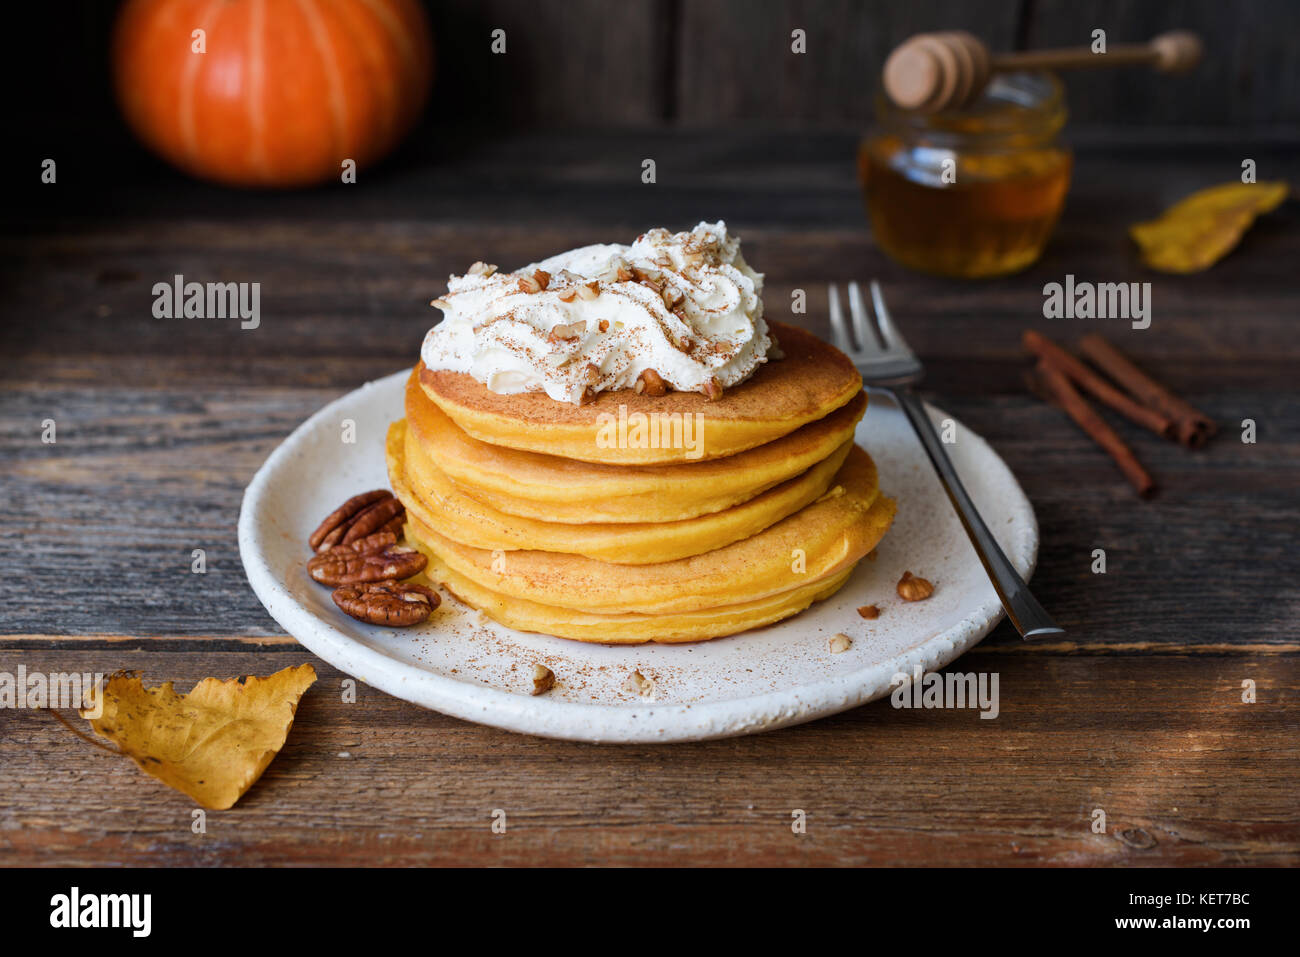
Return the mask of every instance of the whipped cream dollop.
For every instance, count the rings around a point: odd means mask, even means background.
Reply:
[[[644,233],[631,245],[593,245],[572,250],[508,273],[478,262],[465,275],[449,277],[447,294],[433,303],[445,316],[424,338],[420,357],[429,369],[468,373],[492,391],[503,394],[543,391],[557,401],[578,403],[604,390],[632,389],[660,395],[664,388],[715,395],[749,377],[767,358],[771,344],[761,299],[763,276],[749,268],[740,252],[740,242],[721,221],[674,234],[660,227]]]

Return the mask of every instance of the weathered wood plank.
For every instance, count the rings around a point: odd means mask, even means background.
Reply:
[[[1021,276],[975,285],[908,274],[882,258],[864,229],[850,164],[852,139],[756,136],[686,138],[680,147],[682,177],[653,194],[682,209],[712,209],[729,168],[751,218],[738,220],[750,260],[768,274],[768,314],[805,323],[825,335],[825,282],[879,275],[912,344],[928,362],[931,397],[985,436],[1006,457],[1037,506],[1044,536],[1038,583],[1061,619],[1089,643],[1171,642],[1286,643],[1297,600],[1288,592],[1253,603],[1264,569],[1287,580],[1300,569],[1287,532],[1298,511],[1293,486],[1300,445],[1292,398],[1300,347],[1290,328],[1300,302],[1290,265],[1300,252],[1294,207],[1285,207],[1258,225],[1239,250],[1206,274],[1171,279],[1141,269],[1123,228],[1189,189],[1228,176],[1236,161],[1223,149],[1081,151],[1072,203],[1046,259]],[[242,218],[183,220],[130,219],[113,226],[55,219],[30,232],[12,225],[0,238],[0,267],[11,294],[1,337],[0,468],[14,493],[0,509],[0,580],[27,581],[22,602],[11,603],[0,632],[279,635],[242,581],[233,527],[243,486],[277,441],[329,398],[412,362],[446,274],[480,255],[512,266],[576,244],[634,235],[620,201],[649,193],[613,158],[581,167],[567,187],[577,195],[592,182],[622,199],[608,208],[591,201],[545,225],[513,226],[509,201],[482,204],[478,223],[382,217],[404,185],[400,178],[376,186],[357,220]],[[1133,502],[1110,462],[1056,413],[1023,394],[1020,331],[1030,324],[1066,341],[1095,325],[1041,320],[1042,285],[1069,272],[1101,281],[1152,281],[1153,324],[1143,332],[1112,322],[1105,329],[1131,356],[1232,428],[1204,454],[1191,454],[1120,425],[1165,488],[1155,503]],[[230,323],[153,319],[151,286],[179,271],[192,278],[246,279],[263,283],[263,325],[247,332]],[[758,198],[772,190],[830,199],[817,229],[773,225]],[[485,168],[467,167],[424,196],[453,193],[469,180],[488,182],[512,162],[502,146]],[[554,141],[559,165],[584,152],[572,138],[528,137],[529,155]],[[207,547],[211,571],[200,584],[185,572],[191,547]],[[1112,572],[1102,578],[1086,571],[1093,547],[1107,548]],[[60,445],[39,444],[40,422],[51,415],[60,423]],[[1256,419],[1261,441],[1243,446],[1234,433],[1242,418]],[[788,314],[795,287],[809,291],[809,314]],[[1296,162],[1275,149],[1259,155],[1285,173]],[[561,186],[560,167],[543,165],[543,176]],[[620,140],[635,157],[635,136]]]
[[[426,4],[432,22],[438,58],[436,82],[422,135],[440,140],[448,124],[496,128],[543,127],[558,123],[588,127],[648,125],[664,118],[663,63],[670,38],[661,0],[622,0],[614,10],[605,0],[566,0],[562,3],[539,3],[534,0],[457,0]],[[505,30],[505,53],[492,52],[494,30]]]
[[[678,120],[685,125],[725,126],[756,122],[801,127],[866,127],[872,120],[881,67],[894,46],[914,33],[945,29],[968,29],[980,35],[996,49],[1010,49],[1016,32],[1017,4],[1007,3],[978,4],[951,0],[923,4],[837,0],[822,2],[770,0],[712,0],[683,3],[675,91]],[[792,30],[805,31],[806,53],[792,52]]]
[[[580,745],[515,735],[446,718],[361,686],[355,705],[340,702],[340,673],[315,661],[321,678],[305,697],[284,751],[234,811],[208,813],[206,836],[191,833],[192,801],[143,776],[134,766],[77,740],[46,714],[0,710],[0,763],[6,768],[0,812],[0,864],[344,864],[934,864],[1127,865],[1300,863],[1300,818],[1295,797],[1300,758],[1293,717],[1300,685],[1300,659],[1294,655],[1216,659],[989,655],[977,651],[961,659],[959,670],[998,672],[1002,714],[990,722],[971,711],[895,710],[885,701],[802,727],[746,738],[660,748]],[[203,676],[265,673],[310,657],[285,647],[264,652],[154,654],[120,650],[0,653],[0,667],[62,671],[141,667],[151,680],[176,679],[182,689]],[[807,811],[808,834],[791,833],[792,810]],[[1244,678],[1258,682],[1258,703],[1240,702]],[[506,810],[507,834],[491,833],[492,811]],[[1106,833],[1090,830],[1095,808],[1106,813]]]
[[[1088,46],[1092,41],[1092,30],[1105,29],[1108,44],[1143,42],[1167,29],[1190,29],[1201,35],[1206,49],[1202,62],[1191,73],[1176,77],[1153,75],[1145,69],[1080,72],[1067,76],[1068,101],[1074,123],[1171,127],[1186,124],[1232,128],[1243,134],[1259,128],[1293,128],[1300,120],[1300,55],[1291,39],[1300,31],[1300,7],[1285,0],[1236,0],[1227,4],[1211,0],[1186,0],[1177,4],[1155,4],[1117,0],[1032,0],[1027,38],[1029,47]]]
[[[326,400],[411,362],[446,274],[483,255],[512,266],[568,246],[629,236],[648,225],[723,215],[743,232],[749,259],[768,274],[768,312],[785,319],[793,287],[809,290],[808,324],[824,333],[824,283],[879,275],[912,343],[927,360],[932,398],[993,442],[1034,500],[1044,536],[1035,588],[1070,632],[1066,641],[1026,646],[1004,625],[956,667],[1002,674],[1003,717],[987,723],[968,712],[896,712],[884,704],[769,736],[668,749],[592,748],[514,736],[448,719],[365,689],[355,706],[338,702],[339,674],[324,664],[285,752],[236,812],[210,816],[207,837],[191,834],[189,802],[74,739],[45,715],[0,709],[0,863],[212,863],[1300,863],[1297,805],[1295,589],[1300,427],[1294,408],[1297,231],[1293,205],[1259,223],[1236,253],[1204,275],[1171,280],[1141,270],[1123,228],[1193,188],[1235,176],[1237,148],[1081,150],[1070,209],[1045,260],[1021,276],[977,285],[909,275],[882,258],[864,229],[849,136],[646,136],[623,133],[593,139],[539,134],[468,146],[456,162],[425,168],[392,166],[355,192],[254,196],[131,177],[105,193],[94,178],[19,199],[0,226],[0,278],[8,295],[0,339],[0,598],[0,670],[142,670],[156,680],[266,672],[308,658],[265,614],[242,578],[233,528],[244,483],[279,440]],[[1256,418],[1261,441],[1242,446],[1231,427],[1204,453],[1192,454],[1120,425],[1165,488],[1155,502],[1136,502],[1106,460],[1057,413],[1023,394],[1019,332],[1028,325],[1068,341],[1086,326],[1041,319],[1042,285],[1069,272],[1092,280],[1153,282],[1154,324],[1140,333],[1112,323],[1105,330],[1137,360],[1226,424]],[[262,281],[264,321],[258,330],[153,319],[149,287],[179,271],[191,278]],[[1264,177],[1295,177],[1295,155],[1267,147],[1257,154]],[[642,187],[637,176],[640,155],[660,157],[660,184]],[[188,575],[190,548],[208,549],[209,574]],[[506,808],[512,830],[498,838],[488,828],[493,807]],[[1259,705],[1239,705],[1241,679],[1259,682]],[[808,835],[790,834],[791,808],[810,811]],[[59,420],[59,445],[39,443],[40,421]],[[1089,573],[1092,548],[1108,549],[1108,575]],[[1107,810],[1108,834],[1087,829],[1095,806]]]
[[[862,128],[871,121],[879,71],[891,48],[916,31],[970,29],[999,52],[1023,43],[1036,47],[1088,44],[1094,28],[1106,29],[1110,43],[1142,40],[1174,26],[1198,30],[1207,42],[1206,60],[1190,77],[1150,78],[1141,71],[1070,78],[1070,103],[1077,123],[1111,125],[1214,126],[1244,130],[1295,124],[1300,117],[1300,59],[1290,41],[1300,25],[1300,11],[1288,0],[1193,0],[1173,5],[1104,0],[933,0],[923,3],[786,0],[624,0],[614,9],[604,0],[426,0],[436,43],[436,81],[427,111],[407,148],[455,156],[468,132],[490,128],[528,129],[762,124],[799,128]],[[109,70],[108,41],[116,5],[98,0],[67,0],[59,5],[27,4],[15,9],[14,35],[24,37],[24,48],[6,62],[11,87],[26,84],[34,63],[49,74],[14,105],[19,125],[39,156],[61,155],[71,163],[83,149],[87,166],[145,164],[154,175],[160,171],[125,130],[104,77]],[[791,53],[791,30],[806,30],[807,54]],[[491,53],[491,32],[506,30],[506,54]]]

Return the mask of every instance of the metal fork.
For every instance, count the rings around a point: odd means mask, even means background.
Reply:
[[[923,367],[891,321],[878,282],[871,281],[871,294],[874,307],[874,325],[857,282],[848,283],[848,296],[852,327],[852,337],[843,315],[837,286],[829,285],[829,312],[835,345],[848,356],[861,373],[867,386],[892,396],[907,417],[926,452],[1012,623],[1025,639],[1063,632],[1043,609],[1002,551],[964,488],[921,402],[909,388],[922,377]]]

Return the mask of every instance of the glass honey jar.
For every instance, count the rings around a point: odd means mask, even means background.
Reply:
[[[1039,257],[1062,211],[1072,168],[1071,152],[1057,140],[1066,118],[1062,87],[1053,75],[1042,73],[996,74],[977,102],[963,110],[928,114],[900,109],[882,93],[877,98],[878,130],[859,147],[858,169],[877,244],[887,255],[907,267],[940,275],[969,278],[1005,275],[1027,267]]]

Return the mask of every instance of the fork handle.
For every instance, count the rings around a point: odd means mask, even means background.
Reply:
[[[909,420],[937,473],[959,518],[1011,621],[1024,639],[1053,634],[1063,634],[1064,630],[1057,626],[1035,598],[997,543],[962,484],[920,399],[908,390],[892,393]]]

